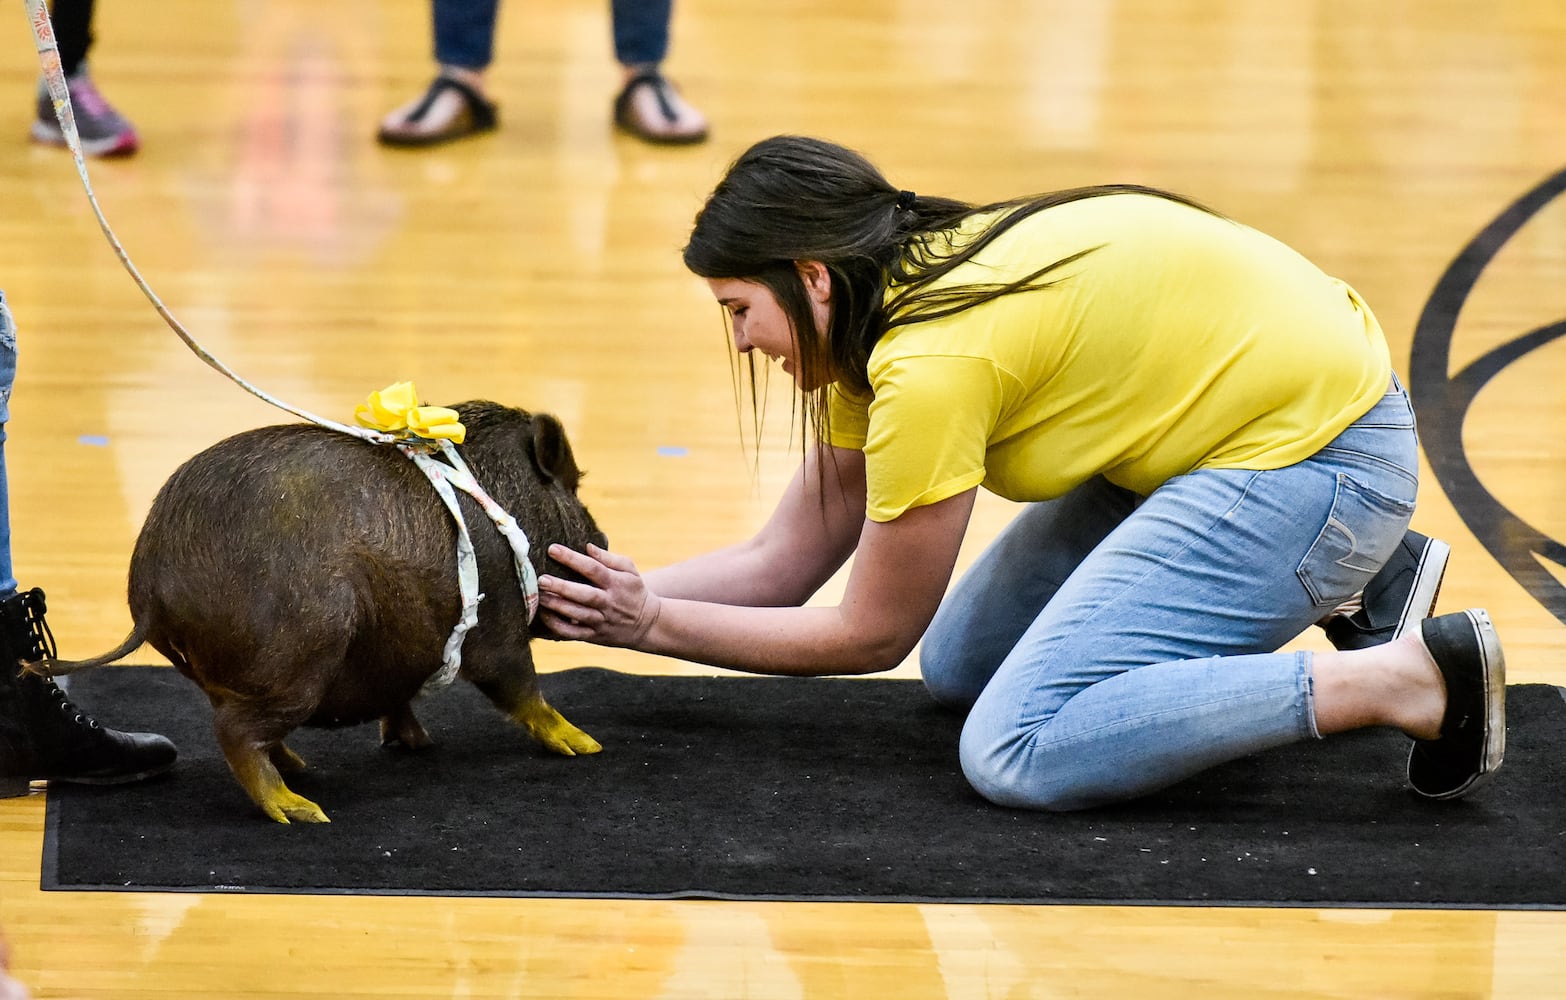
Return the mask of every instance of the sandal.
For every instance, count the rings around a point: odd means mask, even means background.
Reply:
[[[628,81],[614,101],[614,121],[619,128],[644,141],[655,144],[676,145],[700,143],[708,137],[708,126],[705,118],[684,100],[672,83],[653,67],[640,72]]]
[[[440,144],[495,129],[498,123],[498,110],[495,104],[487,100],[470,85],[446,75],[438,75],[419,98],[388,115],[381,123],[377,137],[381,144],[397,147],[420,147]]]

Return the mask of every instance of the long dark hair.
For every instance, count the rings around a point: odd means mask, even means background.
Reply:
[[[1085,198],[1120,193],[1146,193],[1208,210],[1181,195],[1136,185],[1104,185],[1064,190],[983,205],[899,191],[862,154],[820,139],[783,134],[754,144],[732,164],[698,213],[683,258],[688,269],[703,278],[754,280],[771,290],[790,322],[799,352],[802,381],[813,384],[827,381],[813,376],[827,362],[850,391],[868,392],[867,362],[877,341],[892,328],[949,316],[1004,295],[1050,287],[1052,273],[1093,250],[1045,264],[1024,277],[1005,283],[937,287],[935,282],[988,246],[995,238],[1037,211]],[[813,320],[809,302],[795,262],[820,261],[832,279],[832,306],[825,358],[815,343]],[[957,245],[942,236],[981,212],[997,216],[979,235]],[[822,412],[820,395],[808,409],[819,425]]]

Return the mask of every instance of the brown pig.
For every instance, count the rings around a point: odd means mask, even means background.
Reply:
[[[118,648],[89,660],[38,664],[57,674],[112,663],[148,642],[202,689],[213,705],[215,734],[234,776],[259,807],[275,821],[328,822],[318,805],[288,789],[280,774],[306,765],[283,741],[296,727],[350,725],[380,718],[382,740],[419,748],[432,743],[411,709],[421,687],[442,665],[443,648],[461,616],[455,521],[422,471],[398,450],[308,423],[259,428],[232,436],[199,453],[175,471],[154,500],[132,554],[127,591],[134,629]],[[534,570],[545,573],[547,547],[558,542],[578,549],[607,542],[577,494],[581,473],[559,420],[481,400],[455,405],[468,433],[459,450],[478,482],[527,534]],[[543,745],[565,755],[598,752],[600,744],[561,717],[541,696],[529,644],[530,635],[547,635],[540,624],[530,629],[508,542],[474,500],[457,493],[476,550],[481,594],[477,624],[463,639],[460,674]],[[552,563],[547,572],[575,576]]]

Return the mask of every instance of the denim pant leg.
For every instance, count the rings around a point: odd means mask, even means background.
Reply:
[[[1203,470],[1172,480],[1141,504],[1086,557],[1012,646],[970,712],[961,737],[960,758],[966,776],[979,792],[998,804],[1045,809],[1077,809],[1141,796],[1230,759],[1314,736],[1310,653],[1272,653],[1362,587],[1398,545],[1413,510],[1418,468],[1412,413],[1400,386],[1315,457],[1273,471]],[[977,615],[968,626],[981,632],[987,623]]]
[[[7,479],[4,450],[9,412],[9,403],[15,379],[17,355],[16,329],[3,292],[0,290],[0,600],[16,592],[17,587],[12,560]]]
[[[1027,505],[992,542],[944,598],[920,646],[919,661],[923,683],[937,702],[963,712],[971,708],[1006,656],[1076,568],[1141,502],[1137,495],[1098,476],[1057,499]]]
[[[478,71],[487,68],[493,60],[493,48],[497,24],[499,0],[433,0],[433,30],[436,61],[440,64]]]
[[[627,66],[655,65],[663,62],[668,53],[673,0],[611,0],[611,15],[615,57],[620,64]]]

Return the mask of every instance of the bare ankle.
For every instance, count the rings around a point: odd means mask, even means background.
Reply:
[[[476,70],[468,68],[443,64],[440,68],[440,75],[450,78],[466,85],[482,96],[487,97],[485,86],[485,74],[483,70]]]
[[[1416,739],[1434,739],[1439,736],[1446,703],[1445,682],[1440,670],[1416,628],[1389,645],[1407,646],[1408,697],[1397,702],[1402,720],[1399,726],[1404,733]]]
[[[1417,633],[1367,649],[1315,654],[1313,665],[1316,727],[1322,735],[1369,726],[1392,726],[1416,738],[1432,738],[1439,733],[1446,698],[1440,672]]]

